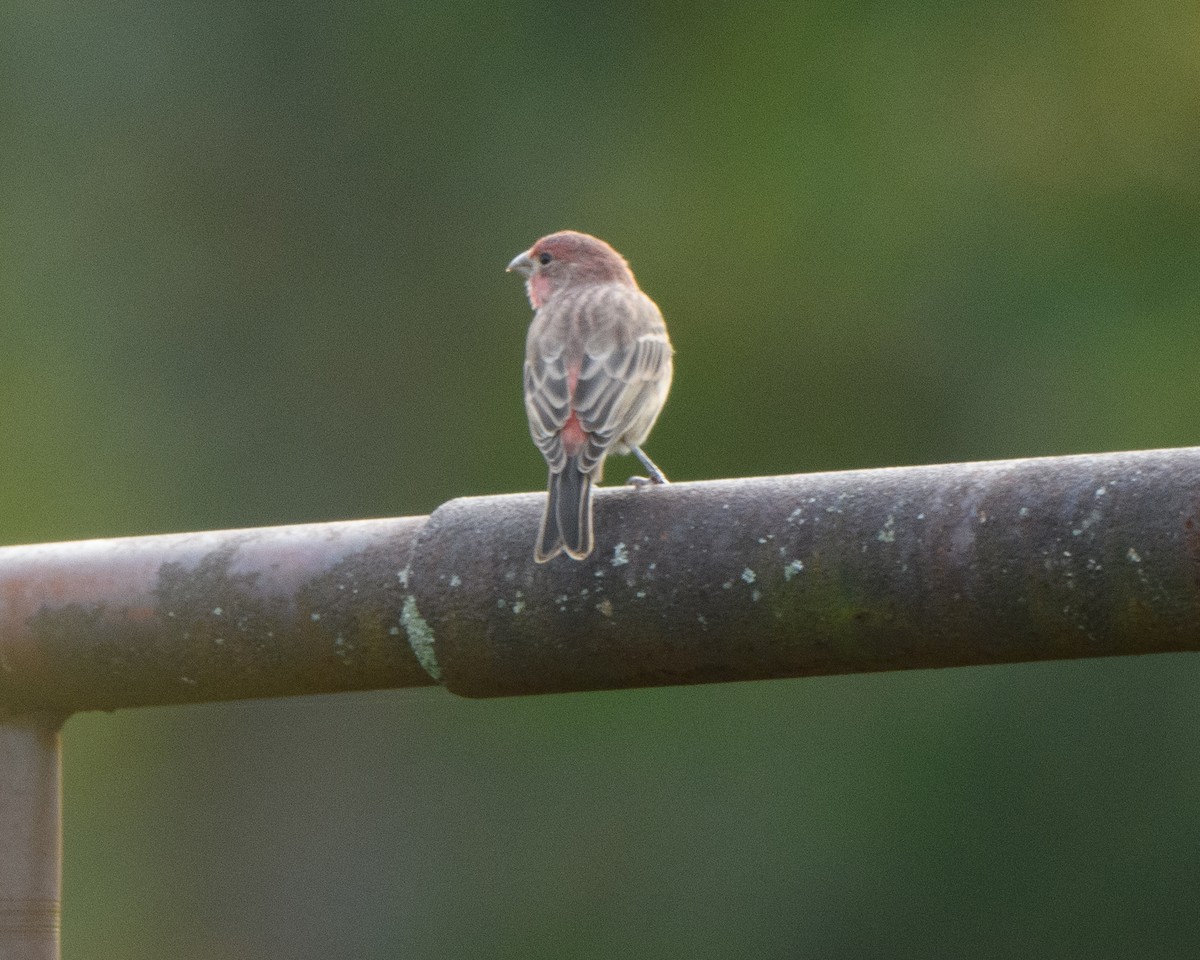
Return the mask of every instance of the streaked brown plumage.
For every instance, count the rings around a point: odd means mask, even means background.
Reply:
[[[608,453],[635,453],[657,484],[667,480],[641,449],[665,402],[672,377],[672,349],[660,310],[640,289],[625,260],[608,243],[586,234],[566,230],[545,237],[510,263],[508,269],[523,272],[534,315],[528,332],[524,373],[524,394],[531,435],[550,467],[547,506],[535,546],[535,560],[542,564],[562,552],[579,561],[591,554],[594,544],[591,498],[592,484],[600,482]]]

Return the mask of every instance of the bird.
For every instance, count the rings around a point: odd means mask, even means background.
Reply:
[[[641,449],[665,404],[673,374],[673,350],[661,312],[653,300],[642,292],[626,260],[608,243],[588,234],[566,229],[543,237],[508,263],[507,271],[522,274],[534,314],[528,331],[524,367],[524,400],[532,439],[545,458],[549,470],[548,494],[534,549],[535,562],[545,563],[562,553],[576,560],[585,560],[594,550],[592,488],[602,480],[605,458],[611,453],[636,455],[650,476],[629,478],[635,486],[668,483],[665,475]]]

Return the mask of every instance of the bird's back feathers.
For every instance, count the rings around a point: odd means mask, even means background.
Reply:
[[[573,410],[589,439],[579,461],[584,472],[597,471],[608,452],[627,452],[629,446],[640,444],[646,438],[666,399],[672,376],[672,350],[662,317],[655,303],[639,290],[622,285],[604,284],[563,291],[536,312],[528,334],[525,367],[525,401],[532,438],[553,470],[561,470],[571,452],[563,448],[561,433]]]

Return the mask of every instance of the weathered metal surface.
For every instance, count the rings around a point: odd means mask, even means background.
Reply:
[[[599,490],[596,505],[597,552],[586,562],[532,563],[532,550],[543,494],[453,500],[428,517],[0,548],[0,957],[56,958],[60,872],[59,721],[73,711],[444,683],[453,693],[496,696],[1200,649],[1200,449],[1172,450]]]
[[[0,958],[19,958],[23,960],[53,960],[59,956],[59,915],[61,891],[61,753],[59,731],[62,717],[42,714],[14,717],[0,713]]]
[[[404,596],[404,571],[423,518],[405,518],[0,548],[0,705],[13,709],[85,710],[432,684],[405,641],[400,619]]]
[[[457,500],[435,511],[420,538],[411,583],[417,604],[433,635],[430,653],[448,690],[468,696],[491,696],[1192,650],[1200,647],[1200,449],[1188,449],[738,480],[599,491],[596,507],[597,552],[589,561],[534,565],[530,555],[541,503],[536,495]]]
[[[57,712],[444,683],[450,691],[469,696],[496,696],[1200,649],[1200,449],[1190,449],[720,481],[599,490],[596,505],[597,552],[587,561],[531,562],[543,494],[455,500],[425,518],[366,521],[0,549],[0,708]]]

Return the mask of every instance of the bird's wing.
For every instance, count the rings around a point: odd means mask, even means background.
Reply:
[[[554,472],[562,469],[566,460],[560,434],[573,409],[589,438],[581,455],[580,467],[587,473],[600,463],[613,445],[648,415],[647,430],[661,406],[670,378],[672,349],[658,307],[640,291],[622,286],[608,285],[592,288],[567,303],[546,306],[537,331],[531,330],[524,371],[525,402],[532,437]],[[573,397],[570,392],[572,367],[578,370]]]
[[[536,343],[531,337],[524,368],[524,398],[531,436],[535,444],[543,454],[551,470],[558,473],[565,467],[566,455],[559,435],[570,414],[569,382],[564,340],[554,337],[540,337]]]
[[[599,463],[614,444],[630,434],[648,430],[664,401],[671,374],[672,350],[661,315],[656,305],[642,293],[621,288],[618,293],[599,299],[598,310],[603,309],[605,322],[595,324],[584,344],[583,358],[572,404],[582,426],[589,436],[583,455],[585,469]],[[638,435],[633,442],[639,442],[644,438]]]

